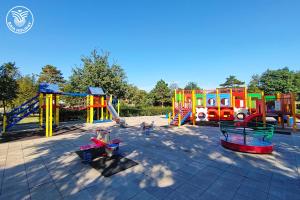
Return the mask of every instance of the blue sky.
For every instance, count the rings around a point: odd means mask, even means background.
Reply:
[[[163,79],[169,83],[175,82],[182,86],[191,81],[195,81],[203,88],[214,88],[224,81],[227,76],[231,74],[235,75],[240,79],[248,82],[252,74],[264,72],[267,68],[275,69],[287,66],[294,70],[300,70],[300,1],[284,0],[226,0],[209,0],[205,1],[175,0],[165,1],[153,0],[97,0],[92,1],[56,0],[5,1],[0,0],[0,63],[15,61],[23,74],[39,73],[42,66],[49,64],[56,66],[62,71],[66,78],[70,75],[72,67],[81,66],[80,56],[89,55],[92,49],[105,50],[111,52],[111,58],[125,69],[129,82],[147,90],[151,89],[159,79]],[[22,5],[27,7],[33,12],[35,23],[32,29],[25,34],[20,35],[10,32],[6,26],[5,19],[7,12],[16,5]]]

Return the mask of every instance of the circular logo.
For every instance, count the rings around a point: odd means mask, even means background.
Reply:
[[[31,29],[33,25],[34,21],[34,18],[32,12],[27,8],[23,6],[16,6],[11,9],[8,12],[6,16],[6,23],[9,30],[17,34],[21,34],[25,33]]]

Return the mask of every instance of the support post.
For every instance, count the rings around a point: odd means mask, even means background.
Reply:
[[[48,136],[51,137],[52,137],[53,129],[53,94],[50,94],[49,99],[49,132]]]
[[[233,107],[233,101],[232,88],[230,88],[230,106]]]
[[[56,126],[59,126],[59,96],[60,95],[56,94],[56,98],[55,103],[56,101],[55,110],[55,122]]]
[[[181,125],[181,114],[179,110],[178,117],[178,127],[182,126]]]
[[[90,95],[90,118],[89,116],[90,120],[91,125],[93,123],[94,115],[93,101],[94,97],[93,95]]]
[[[171,113],[168,113],[168,125],[170,125],[171,119]]]
[[[175,114],[175,97],[173,97],[172,100],[172,116],[174,120]]]
[[[46,137],[49,137],[49,94],[46,94],[46,106],[45,104],[46,112],[46,121],[45,125]]]
[[[104,98],[102,95],[101,100],[101,119],[103,122],[104,118],[103,108],[104,106]]]
[[[265,105],[266,107],[265,102],[265,97],[264,92],[260,93],[262,94],[262,106],[261,111],[262,109],[262,115],[264,127],[266,124],[266,112]]]
[[[39,124],[41,128],[43,125],[43,113],[44,115],[43,111],[44,97],[45,96],[41,93],[40,92],[39,99]]]
[[[192,90],[192,122],[194,126],[195,124],[195,119],[196,107],[195,103],[196,105],[195,98],[195,90]]]
[[[112,95],[110,95],[110,102],[112,105]],[[112,120],[112,113],[110,111],[110,120]]]
[[[252,103],[252,99],[250,95],[248,99],[249,100],[249,104],[248,102],[249,108],[249,112],[251,115]]]
[[[90,123],[90,119],[89,121],[90,117],[90,113],[89,115],[90,110],[90,106],[89,101],[90,98],[88,94],[86,97],[87,110],[87,114],[86,123]]]
[[[220,115],[221,111],[220,104],[220,100],[219,89],[216,89],[216,98],[218,110],[218,117],[220,122],[220,118],[221,116]]]
[[[203,90],[203,107],[206,108],[206,90]]]
[[[184,90],[182,90],[182,108],[185,108],[185,97]]]
[[[295,94],[292,94],[291,92],[291,103],[292,109],[293,125],[293,131],[295,131],[296,133],[297,129],[296,112],[296,101]]]
[[[245,107],[247,110],[248,104],[247,93],[247,89],[248,88],[244,87],[244,92],[245,98],[244,96],[245,100]]]

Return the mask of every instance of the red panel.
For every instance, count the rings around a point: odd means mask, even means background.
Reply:
[[[272,153],[273,149],[273,145],[265,146],[251,146],[238,144],[226,141],[222,139],[221,140],[221,145],[226,148],[231,150],[236,151],[248,153],[263,154],[268,154]]]

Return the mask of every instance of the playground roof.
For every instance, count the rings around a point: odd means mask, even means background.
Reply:
[[[88,93],[94,95],[99,95],[100,96],[105,95],[105,94],[102,88],[98,87],[88,87]]]
[[[42,93],[55,94],[57,94],[61,93],[61,92],[58,85],[57,84],[53,84],[42,82],[44,83],[40,83],[39,88],[39,92]]]

